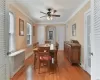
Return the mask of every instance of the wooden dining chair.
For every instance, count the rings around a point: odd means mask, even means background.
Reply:
[[[34,50],[38,48],[39,44],[39,42],[37,42],[33,44],[33,50],[34,56],[33,54],[34,60],[34,70],[36,67],[37,55],[36,55],[38,50]]]
[[[52,42],[48,41],[45,41],[45,44],[50,44]]]
[[[35,42],[37,43],[33,43],[33,48],[34,48],[38,47],[39,43],[40,42]]]
[[[48,70],[49,72],[50,66],[50,62],[51,58],[50,53],[50,47],[39,47],[38,52],[38,60],[39,68],[39,72],[40,74],[40,69],[43,63],[43,66],[45,66],[46,65]],[[45,65],[44,65],[44,64],[45,64]]]

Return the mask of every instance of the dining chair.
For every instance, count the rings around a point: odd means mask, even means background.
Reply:
[[[40,42],[35,42],[37,43],[33,43],[33,48],[34,48],[38,47],[39,43]]]
[[[45,44],[50,44],[52,42],[48,41],[45,41]]]
[[[36,66],[37,57],[36,53],[37,55],[37,50],[36,49],[38,48],[39,44],[39,42],[37,42],[33,44],[33,50],[34,56],[33,54],[34,60],[34,70]]]
[[[39,47],[38,52],[38,62],[39,68],[39,72],[40,74],[40,69],[43,63],[43,66],[45,66],[46,65],[48,70],[49,72],[50,66],[50,62],[51,58],[50,53],[50,47]],[[44,64],[45,64],[45,65],[44,65]]]

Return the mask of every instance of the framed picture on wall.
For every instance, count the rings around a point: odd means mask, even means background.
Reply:
[[[24,20],[20,19],[19,20],[19,36],[24,36]]]
[[[49,31],[49,40],[53,40],[53,31]]]
[[[73,24],[72,27],[72,36],[76,36],[76,24]]]

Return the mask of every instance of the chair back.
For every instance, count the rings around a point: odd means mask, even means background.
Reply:
[[[50,47],[39,47],[38,52],[39,56],[42,56],[49,55],[50,49]]]
[[[52,42],[48,41],[45,41],[45,44],[50,44]]]
[[[34,48],[38,47],[39,43],[40,42],[37,42],[33,44],[33,48]]]

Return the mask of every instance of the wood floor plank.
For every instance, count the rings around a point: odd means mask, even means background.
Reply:
[[[46,72],[44,73],[38,74],[38,69],[34,70],[33,68],[33,75],[32,73],[33,77],[33,80],[90,80],[90,75],[89,75],[83,70],[81,70],[83,69],[78,66],[73,65],[75,66],[73,66],[71,65],[64,55],[64,54],[61,50],[58,54],[58,66],[57,70],[52,73],[50,72],[49,74],[46,69],[46,68],[41,69],[41,71]],[[23,72],[24,73],[22,73],[18,76],[17,77],[15,76],[14,75],[13,80],[26,80],[26,69],[28,68],[25,68]],[[30,57],[30,58],[25,61],[25,63],[26,67],[32,65],[33,65],[33,56]]]

